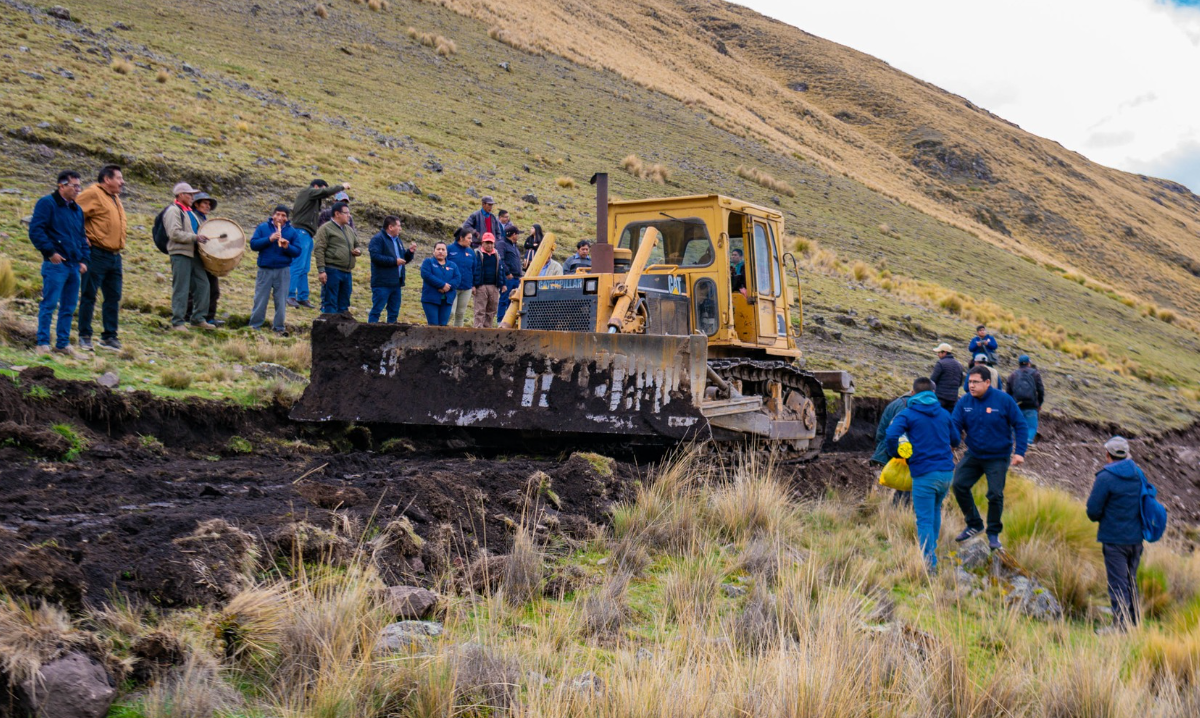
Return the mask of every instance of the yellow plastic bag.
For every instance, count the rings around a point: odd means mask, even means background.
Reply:
[[[894,458],[882,469],[880,477],[880,485],[901,491],[912,491],[912,477],[906,460],[902,458]]]

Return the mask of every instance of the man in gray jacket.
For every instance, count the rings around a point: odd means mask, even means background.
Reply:
[[[175,201],[163,212],[163,225],[168,237],[168,253],[170,257],[172,272],[172,330],[187,331],[187,310],[189,293],[195,298],[191,319],[193,325],[208,330],[217,328],[204,318],[209,305],[209,282],[197,247],[208,240],[197,234],[201,221],[192,208],[194,196],[198,191],[184,181],[174,186]]]

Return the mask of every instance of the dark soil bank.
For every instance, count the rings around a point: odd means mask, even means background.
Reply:
[[[160,400],[142,392],[115,392],[91,383],[58,380],[46,369],[25,370],[18,382],[0,378],[0,584],[11,593],[47,598],[72,608],[120,594],[166,607],[223,602],[278,559],[323,557],[335,561],[369,555],[390,582],[428,582],[448,568],[466,566],[485,552],[505,553],[517,525],[530,525],[543,538],[566,544],[593,536],[615,502],[632,497],[637,480],[647,477],[647,464],[567,451],[535,458],[445,448],[446,442],[400,439],[377,446],[365,430],[338,431],[291,424],[282,409],[247,411],[212,402]],[[817,497],[831,490],[862,495],[875,483],[876,473],[867,463],[881,402],[866,400],[847,440],[815,462],[782,468],[801,496]],[[1135,450],[1178,520],[1197,521],[1200,434],[1193,431],[1135,441]],[[1108,429],[1050,420],[1030,461],[1031,470],[1078,493],[1087,491],[1098,460],[1099,439]],[[59,460],[78,443],[50,427],[69,423],[87,443],[78,461]]]

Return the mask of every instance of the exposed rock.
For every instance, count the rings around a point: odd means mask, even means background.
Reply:
[[[511,72],[511,65],[508,61],[504,62],[498,63],[498,67],[505,70],[507,72]]]
[[[636,659],[639,661],[649,661],[654,659],[654,653],[645,647],[639,647],[636,653]]]
[[[21,73],[27,76],[36,81],[45,81],[45,76],[39,73],[30,71],[26,71],[22,70]]]
[[[480,195],[478,191],[475,187],[469,187],[466,191],[467,196],[471,197],[475,199],[479,199]]]
[[[981,540],[974,540],[962,545],[958,552],[958,557],[961,562],[962,568],[968,571],[987,570],[990,566],[990,550],[985,542]]]
[[[735,598],[743,596],[747,593],[747,589],[744,587],[731,584],[721,584],[721,590],[724,595],[731,598]]]
[[[801,92],[805,92],[809,90],[809,85],[805,82],[793,82],[788,85],[788,88],[794,91]]]
[[[574,690],[583,693],[599,694],[603,692],[605,687],[604,681],[594,673],[590,671],[577,676],[568,683],[569,687]]]
[[[421,194],[421,192],[413,182],[402,182],[389,186],[388,188],[396,192],[405,193]]]
[[[539,200],[535,194],[530,193],[522,196],[521,199],[526,202],[535,205],[539,204]]]
[[[81,653],[73,652],[42,666],[37,676],[24,681],[20,687],[30,714],[43,718],[104,718],[116,696],[116,689],[108,673],[100,663]]]
[[[398,619],[407,620],[416,620],[426,618],[432,611],[439,599],[438,594],[423,588],[408,586],[395,586],[387,588],[384,601],[387,611]]]
[[[834,321],[838,323],[848,327],[852,327],[857,325],[857,321],[852,317],[848,315],[840,315],[834,317]]]
[[[401,621],[389,625],[384,628],[377,643],[377,650],[381,652],[395,652],[428,653],[432,647],[431,638],[439,636],[443,633],[443,626],[439,623],[426,621]]]
[[[1047,590],[1034,580],[1023,576],[1016,576],[1011,579],[1012,588],[1007,596],[1007,600],[1011,605],[1015,605],[1022,613],[1039,620],[1051,620],[1061,618],[1063,609],[1057,599]]]
[[[46,10],[46,14],[50,16],[58,19],[70,21],[72,18],[70,11],[62,6],[52,6]]]
[[[424,164],[424,167],[429,170],[438,173],[444,172],[444,167],[440,162],[431,159]]]
[[[287,381],[294,382],[305,382],[306,380],[303,376],[285,367],[273,363],[263,362],[252,366],[251,365],[250,370],[257,375],[264,378],[281,378]]]
[[[115,372],[109,371],[111,372],[107,372],[97,379],[97,383],[111,389],[116,388],[119,384],[119,375]]]
[[[877,332],[882,332],[884,329],[884,325],[878,318],[874,317],[869,317],[866,319],[866,323],[871,330]]]
[[[843,333],[840,331],[834,331],[829,334],[835,340],[841,341],[843,338]]]
[[[128,31],[134,28],[130,25],[120,21],[117,21],[112,24],[112,29],[119,30]]]
[[[36,146],[34,149],[38,156],[44,159],[50,159],[54,158],[55,154],[54,150],[43,144]]]
[[[429,200],[436,202],[441,202],[442,198],[438,194],[434,193],[429,193],[427,196]]]

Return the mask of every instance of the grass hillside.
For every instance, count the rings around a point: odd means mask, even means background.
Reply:
[[[1200,376],[1200,337],[1193,313],[1198,280],[1163,258],[1165,245],[1195,258],[1194,196],[1171,192],[1158,203],[1113,189],[1143,182],[1056,152],[1095,184],[1085,193],[1065,168],[1030,164],[1047,143],[875,61],[731,6],[596,3],[535,12],[533,4],[332,0],[321,5],[285,0],[252,3],[206,0],[171,9],[156,3],[101,0],[69,8],[75,21],[58,20],[16,0],[0,0],[0,36],[9,49],[0,61],[1,230],[4,253],[14,264],[17,297],[6,310],[28,326],[40,283],[37,260],[20,224],[61,166],[74,166],[90,176],[106,160],[126,166],[132,217],[124,326],[131,356],[69,361],[60,367],[72,376],[94,376],[107,367],[146,387],[253,399],[273,385],[238,370],[251,361],[293,353],[285,365],[306,369],[304,338],[279,342],[222,331],[214,338],[164,336],[167,263],[149,245],[149,223],[176,180],[190,180],[221,199],[220,213],[250,227],[314,176],[353,183],[356,215],[367,227],[390,211],[401,214],[422,245],[422,256],[478,205],[476,195],[494,194],[524,230],[537,221],[567,244],[592,235],[594,203],[585,180],[595,171],[609,171],[618,196],[639,197],[718,191],[781,207],[804,261],[805,329],[854,313],[840,340],[809,331],[809,366],[851,367],[866,393],[890,395],[931,364],[931,347],[943,339],[962,346],[979,320],[998,326],[1010,364],[1018,351],[1032,352],[1048,375],[1051,409],[1074,416],[1109,418],[1139,429],[1179,426],[1194,421]],[[897,144],[916,125],[986,151],[992,183],[945,174]],[[1062,221],[1014,222],[997,197],[1017,187]],[[229,279],[221,309],[235,319],[248,313],[253,269],[249,260]],[[869,125],[835,118],[845,97],[885,97],[890,99]],[[193,381],[187,389],[167,389],[162,364],[187,363]],[[33,363],[19,331],[0,354],[10,365]],[[1013,236],[979,225],[972,202],[991,209]],[[365,315],[365,267],[353,303]],[[1135,229],[1111,235],[1104,213]],[[418,311],[412,285],[405,299],[405,317]],[[1074,227],[1065,240],[1043,228]],[[1062,190],[1079,202],[1054,205]],[[291,312],[298,327],[312,315]]]

